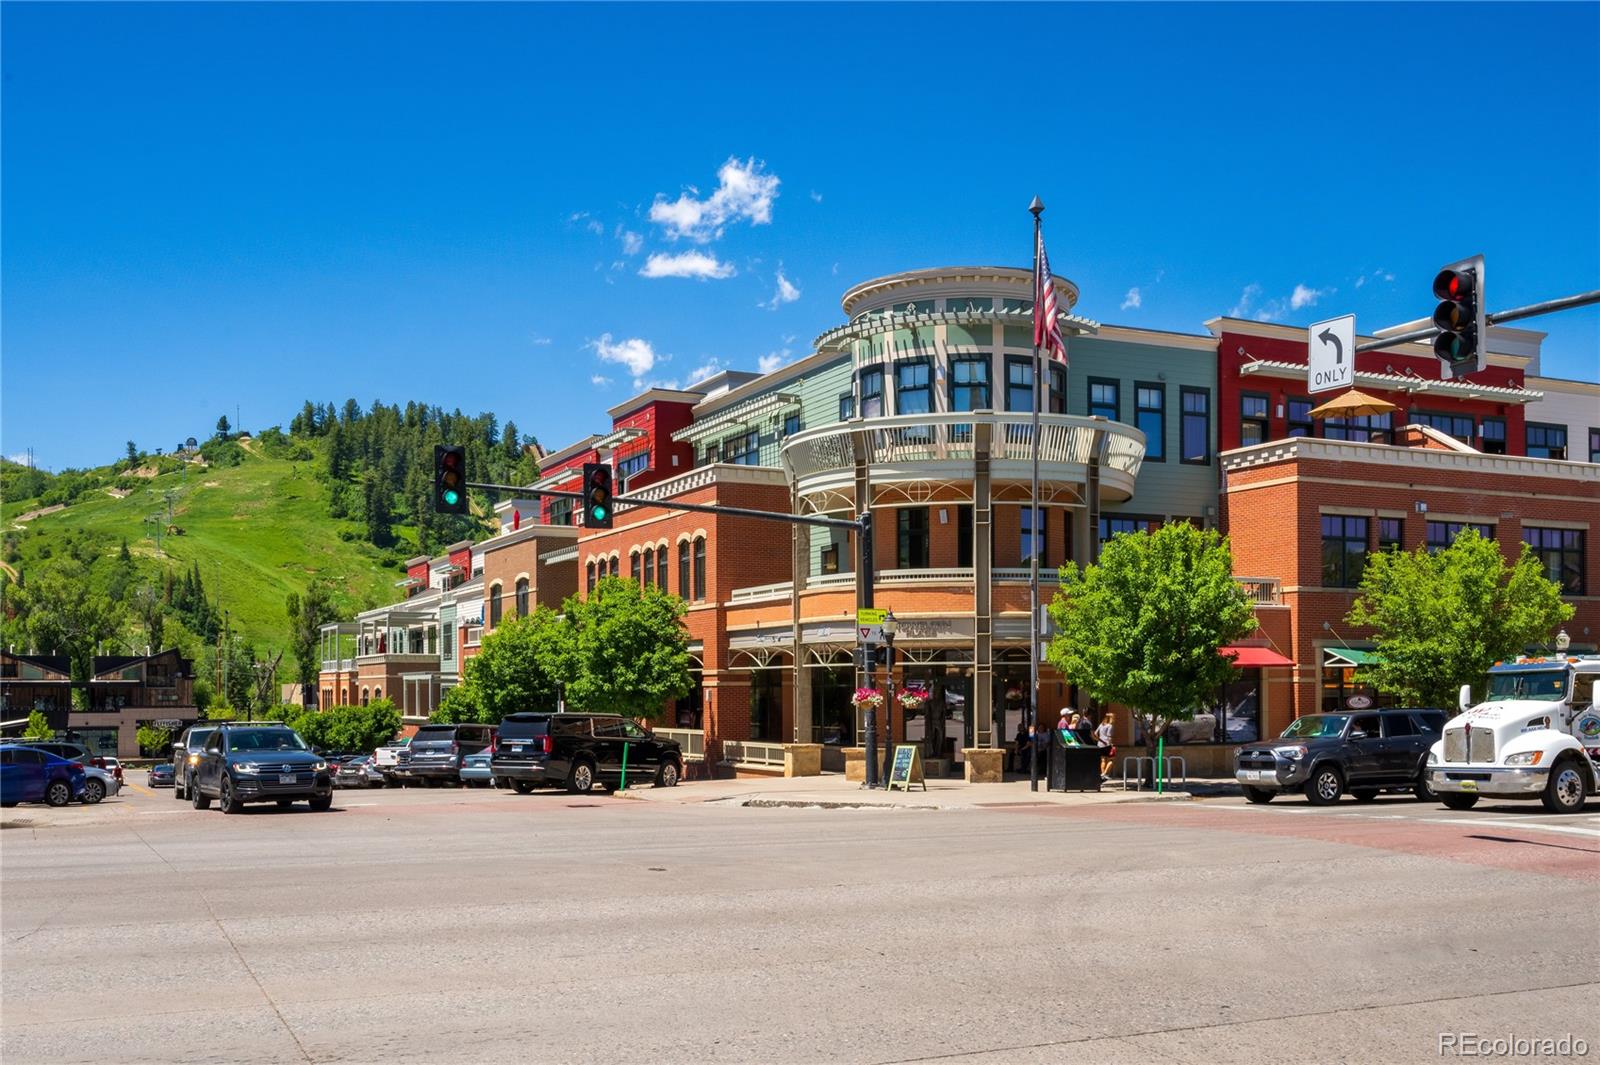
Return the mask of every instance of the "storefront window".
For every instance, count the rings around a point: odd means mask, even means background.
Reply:
[[[812,742],[835,747],[852,746],[855,742],[854,709],[850,701],[855,687],[854,668],[847,654],[841,652],[832,663],[812,668],[811,680],[813,737]]]
[[[925,757],[955,760],[957,746],[971,746],[968,709],[972,702],[972,670],[968,658],[960,652],[946,650],[934,653],[933,660],[904,664],[899,682],[902,687],[923,689],[929,695],[922,708],[910,710],[895,707],[896,722],[904,721],[905,743],[922,744]]]
[[[703,674],[700,668],[692,667],[690,671],[691,687],[687,695],[677,700],[674,709],[675,726],[679,728],[698,729],[703,728]]]
[[[752,670],[750,682],[750,735],[752,740],[773,742],[781,739],[782,723],[782,670],[777,668]]]

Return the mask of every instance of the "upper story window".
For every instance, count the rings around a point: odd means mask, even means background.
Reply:
[[[1563,595],[1583,595],[1585,586],[1584,561],[1584,534],[1582,530],[1532,527],[1524,525],[1522,531],[1524,540],[1543,564],[1548,578],[1559,585]]]
[[[519,578],[515,585],[515,599],[516,613],[518,617],[528,616],[529,610],[530,587],[528,578]]]
[[[759,465],[759,445],[757,432],[753,430],[738,436],[724,440],[725,461],[734,464]]]
[[[884,376],[881,366],[861,370],[859,374],[860,402],[860,410],[862,418],[871,418],[882,417],[884,413]]]
[[[1266,393],[1241,393],[1240,402],[1240,446],[1249,446],[1265,442],[1269,438],[1270,426],[1269,416],[1270,398]]]
[[[838,416],[841,421],[848,420],[854,417],[854,396],[850,393],[841,393],[838,398]]]
[[[1480,431],[1479,450],[1485,453],[1503,455],[1507,453],[1507,436],[1506,419],[1499,417],[1484,417],[1480,423]]]
[[[1180,461],[1186,464],[1210,464],[1210,391],[1203,388],[1184,386],[1180,390],[1182,408],[1181,412],[1180,443],[1181,448]]]
[[[690,597],[690,581],[691,575],[690,552],[690,544],[687,539],[678,543],[678,589],[677,593],[681,599],[688,600]]]
[[[1567,455],[1568,434],[1566,426],[1561,425],[1529,422],[1526,426],[1526,454],[1530,457],[1536,457],[1554,459],[1565,459]]]
[[[441,650],[441,656],[444,661],[453,661],[455,656],[456,628],[454,622],[445,622],[442,627]]]
[[[1328,439],[1380,443],[1389,443],[1391,432],[1391,415],[1387,413],[1373,415],[1363,415],[1340,419],[1325,419],[1322,434]]]
[[[706,540],[704,536],[694,538],[693,545],[693,596],[696,601],[703,601],[706,597]]]
[[[657,585],[662,591],[666,591],[668,587],[668,552],[665,545],[659,545],[656,550],[657,576]]]
[[[569,526],[573,525],[573,517],[574,501],[570,499],[555,499],[550,502],[549,517],[550,524]]]
[[[994,301],[992,297],[947,297],[945,301],[946,310],[954,312],[984,312],[993,311]]]
[[[1591,428],[1588,432],[1588,460],[1592,463],[1600,463],[1600,428]]]
[[[1378,536],[1377,545],[1379,550],[1403,550],[1403,519],[1395,518],[1378,518]]]
[[[928,507],[907,507],[896,510],[897,524],[897,567],[901,569],[927,568],[929,562]]]
[[[1165,460],[1165,389],[1161,384],[1137,383],[1135,387],[1135,426],[1146,435],[1146,460],[1160,462]]]
[[[655,572],[655,560],[656,554],[653,548],[646,547],[643,552],[643,574],[642,583],[646,586],[656,583]]]
[[[893,305],[892,312],[898,314],[914,314],[933,313],[935,306],[935,300],[926,300],[910,301]]]
[[[990,360],[986,357],[958,357],[950,361],[950,409],[955,411],[991,410],[990,387]]]
[[[895,366],[896,390],[896,414],[914,414],[927,413],[931,410],[930,379],[931,368],[927,358],[899,361]]]
[[[642,563],[639,551],[636,550],[630,553],[630,568],[629,572],[630,578],[636,582],[641,581],[642,571]]]
[[[1472,529],[1485,539],[1494,539],[1496,526],[1486,523],[1439,521],[1430,520],[1426,524],[1426,546],[1428,553],[1432,554],[1446,549],[1463,530]]]
[[[1032,359],[1010,355],[1006,359],[1006,381],[1005,410],[1010,411],[1030,412],[1034,408]]]
[[[492,630],[500,625],[502,614],[502,585],[496,582],[491,589],[489,626]]]
[[[719,443],[715,442],[705,444],[703,463],[705,465],[716,464],[720,459]]]
[[[1099,520],[1098,537],[1101,545],[1118,535],[1151,531],[1157,524],[1156,519],[1134,516],[1102,516]]]
[[[1417,411],[1413,410],[1410,415],[1411,424],[1424,425],[1451,436],[1469,445],[1474,441],[1474,420],[1469,416],[1435,412]]]
[[[1034,305],[1032,299],[1007,298],[1002,299],[1002,310],[1010,312],[1031,312]]]
[[[649,468],[649,451],[645,450],[620,460],[617,466],[617,474],[621,477],[626,478],[631,477]]]
[[[1047,566],[1047,547],[1048,511],[1041,507],[1037,512],[1039,523],[1037,533],[1033,529],[1032,523],[1035,510],[1031,505],[1024,505],[1019,508],[1020,512],[1019,528],[1020,536],[1020,565],[1029,566],[1035,554],[1038,554],[1040,568]]]
[[[1316,435],[1310,414],[1313,404],[1307,397],[1291,397],[1287,402],[1287,433],[1289,437],[1312,437]]]
[[[1120,421],[1120,383],[1116,380],[1089,378],[1088,383],[1089,396],[1087,413],[1091,416],[1101,416],[1113,421]]]
[[[1048,407],[1049,413],[1065,414],[1067,410],[1066,405],[1066,372],[1064,367],[1058,362],[1051,360],[1048,372],[1049,385],[1050,389]]]
[[[595,561],[590,561],[586,567],[586,593],[592,595],[595,589],[597,581],[597,567]],[[605,565],[602,561],[601,566]]]
[[[782,435],[786,438],[794,435],[801,431],[801,414],[797,411],[784,414],[783,422]]]
[[[1364,570],[1368,544],[1368,519],[1364,516],[1324,515],[1321,520],[1322,532],[1322,586],[1327,587],[1359,587]]]

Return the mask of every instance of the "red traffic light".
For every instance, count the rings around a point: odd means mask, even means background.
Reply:
[[[1471,298],[1474,292],[1474,279],[1470,270],[1445,269],[1438,273],[1433,284],[1433,293],[1437,299],[1460,302]]]

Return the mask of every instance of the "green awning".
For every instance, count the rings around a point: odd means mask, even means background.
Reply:
[[[1337,668],[1352,668],[1380,663],[1381,659],[1375,652],[1349,648],[1324,648],[1324,666],[1331,666]]]

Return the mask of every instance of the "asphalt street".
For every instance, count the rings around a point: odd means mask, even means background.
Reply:
[[[8,809],[0,836],[0,1053],[7,1065],[50,1061],[397,1062],[1438,1062],[1441,1033],[1581,1038],[1600,1056],[1597,905],[1600,901],[1600,804],[1565,819],[1521,803],[1457,812],[1398,798],[1321,810],[1290,800],[1256,808],[1235,800],[1042,808],[1016,805],[966,810],[778,809],[695,803],[692,784],[666,802],[470,790],[342,791],[330,813],[252,807],[241,817],[198,811],[136,784],[98,807]]]

